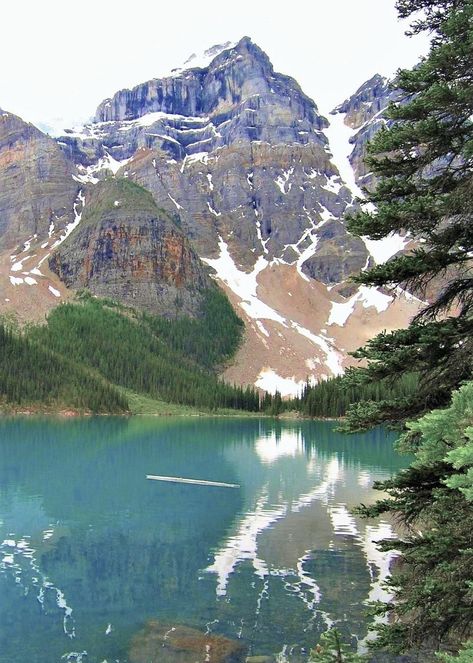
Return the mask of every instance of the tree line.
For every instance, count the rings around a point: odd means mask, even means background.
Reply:
[[[83,291],[75,302],[63,304],[51,311],[45,325],[30,325],[21,332],[9,330],[3,325],[0,349],[0,393],[4,402],[60,404],[96,412],[116,412],[129,410],[128,402],[120,387],[163,401],[213,410],[223,408],[260,411],[259,393],[253,388],[230,385],[218,378],[216,368],[231,356],[240,343],[242,324],[233,311],[226,297],[215,288],[204,295],[199,319],[170,321],[129,309],[109,300],[100,300]]]
[[[13,404],[24,406],[39,404],[54,407],[70,407],[97,412],[107,412],[116,413],[128,411],[128,403],[119,390],[105,380],[97,373],[43,346],[30,338],[28,334],[13,331],[4,324],[0,324],[0,404]]]

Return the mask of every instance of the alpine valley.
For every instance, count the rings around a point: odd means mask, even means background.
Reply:
[[[345,215],[358,207],[363,187],[369,187],[373,181],[363,162],[366,143],[385,122],[383,111],[395,95],[384,78],[376,74],[325,118],[292,77],[275,72],[267,55],[246,36],[237,43],[214,46],[201,57],[192,56],[185,65],[161,79],[154,79],[117,93],[99,104],[92,122],[52,138],[8,111],[0,111],[0,313],[21,323],[40,322],[61,303],[74,300],[78,291],[117,302],[127,311],[134,310],[172,320],[199,319],[203,306],[219,285],[244,323],[243,338],[231,361],[221,363],[221,376],[227,382],[295,396],[307,379],[313,382],[341,374],[354,360],[347,355],[380,331],[405,327],[421,304],[411,293],[354,286],[349,277],[408,248],[410,238],[397,235],[377,241],[355,237],[346,230]]]

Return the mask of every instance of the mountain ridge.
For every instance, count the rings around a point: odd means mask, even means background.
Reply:
[[[358,160],[347,158],[353,147],[340,129],[342,123],[348,134],[355,131],[345,123],[362,121],[367,132],[378,119],[388,92],[384,79],[376,75],[334,111],[340,116],[329,123],[292,77],[276,73],[267,55],[247,37],[217,53],[206,66],[180,69],[171,76],[142,83],[129,90],[122,90],[100,103],[94,121],[79,130],[69,130],[55,142],[74,171],[70,177],[81,200],[75,203],[77,225],[54,249],[41,238],[56,275],[61,273],[60,258],[81,236],[82,213],[105,177],[125,178],[150,192],[157,207],[179,220],[180,230],[226,292],[246,326],[245,340],[224,377],[239,384],[252,384],[274,391],[275,385],[284,385],[284,394],[295,394],[307,380],[316,381],[342,372],[352,361],[347,354],[380,330],[404,326],[419,307],[414,297],[402,291],[391,293],[355,287],[348,279],[374,262],[384,261],[407,246],[407,238],[394,237],[384,242],[374,242],[348,234],[343,215],[358,208],[359,183],[366,173],[357,170]],[[120,207],[109,214],[110,228],[120,228]],[[104,262],[97,290],[108,280]],[[158,284],[159,269],[152,270]],[[336,150],[330,148],[341,137]]]

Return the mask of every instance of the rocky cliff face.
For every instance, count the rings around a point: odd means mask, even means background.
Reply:
[[[250,112],[255,111],[268,120],[264,123],[238,122],[224,129],[227,139],[231,135],[234,141],[240,128],[242,136],[252,139],[275,138],[282,139],[285,130],[293,138],[304,126],[292,126],[274,117],[268,110],[268,106],[274,106],[274,95],[278,96],[278,105],[286,110],[286,118],[298,119],[297,124],[305,124],[307,130],[315,124],[320,129],[327,124],[318,114],[315,103],[303,93],[300,87],[294,79],[275,72],[267,55],[247,37],[243,37],[236,45],[217,51],[207,67],[193,67],[177,71],[165,79],[156,79],[140,85],[131,90],[122,90],[98,106],[95,118],[96,123],[112,121],[129,121],[154,112],[187,117],[212,118],[217,127],[230,120],[237,118],[235,112],[241,105]]]
[[[399,91],[394,88],[391,81],[381,75],[377,74],[362,85],[356,92],[333,110],[331,115],[339,115],[346,126],[353,130],[349,141],[353,148],[349,156],[350,163],[355,175],[356,184],[361,188],[370,188],[373,184],[373,178],[364,162],[367,144],[382,127],[388,124],[384,112],[390,103],[398,101],[400,97]]]
[[[182,315],[195,315],[198,311],[202,290],[211,284],[203,266],[174,220],[166,212],[158,209],[150,194],[131,182],[123,179],[108,179],[87,191],[87,201],[80,224],[53,254],[49,260],[49,266],[67,286],[74,289],[87,288],[97,295],[108,297],[139,308],[170,317]]]
[[[372,180],[361,161],[366,142],[385,121],[382,111],[395,96],[384,79],[376,75],[325,119],[293,78],[275,72],[266,54],[246,36],[237,43],[209,49],[205,63],[193,56],[183,69],[123,91],[99,104],[93,123],[65,133],[56,143],[36,130],[34,141],[42,141],[65,170],[67,183],[56,182],[58,191],[68,191],[63,207],[73,217],[65,232],[48,234],[47,223],[33,241],[4,262],[11,268],[8,301],[38,280],[55,297],[66,297],[70,288],[88,287],[95,292],[147,310],[173,316],[196,311],[200,290],[209,282],[197,254],[225,290],[246,325],[245,341],[225,378],[240,383],[252,383],[264,389],[295,395],[307,378],[314,380],[341,373],[350,362],[348,354],[377,332],[403,326],[417,310],[418,302],[410,295],[353,286],[347,279],[373,263],[384,262],[407,244],[404,237],[394,237],[378,242],[352,237],[347,231],[344,217],[356,204],[355,199]],[[38,200],[45,198],[49,185],[41,187]]]
[[[246,38],[217,54],[206,67],[180,70],[168,78],[150,81],[131,90],[123,90],[100,104],[93,124],[61,138],[67,152],[80,163],[81,179],[93,182],[106,168],[118,171],[150,190],[159,206],[180,216],[183,228],[203,257],[214,257],[218,254],[220,237],[227,239],[239,264],[250,270],[259,256],[296,265],[299,270],[317,251],[317,229],[329,221],[340,219],[353,198],[332,162],[327,139],[323,131],[329,123],[320,115],[314,102],[307,97],[292,78],[275,72],[265,52]],[[342,223],[330,241],[341,257],[349,240]],[[315,261],[304,268],[327,283],[336,282],[336,276],[329,267],[319,270]],[[361,243],[355,241],[363,265],[369,254]],[[351,266],[357,271],[358,260]]]
[[[73,219],[73,202],[77,194],[78,187],[72,176],[75,171],[73,163],[67,159],[59,145],[51,138],[13,114],[0,110],[0,247],[10,247],[35,235],[47,234],[50,227],[62,228]]]
[[[71,131],[60,139],[79,162],[94,161],[109,154],[118,161],[128,158],[139,148],[163,149],[171,157],[181,159],[187,154],[212,151],[240,140],[276,143],[327,143],[321,129],[328,124],[318,113],[315,103],[304,94],[294,79],[275,72],[266,54],[246,36],[234,46],[217,53],[207,66],[175,71],[171,76],[146,82],[130,90],[123,90],[101,103],[96,112],[94,122],[77,132]]]

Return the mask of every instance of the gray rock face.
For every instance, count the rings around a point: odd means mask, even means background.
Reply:
[[[330,285],[340,283],[353,274],[359,273],[368,264],[365,244],[359,238],[349,235],[340,221],[331,220],[320,229],[319,242],[313,256],[304,263],[303,270],[306,275]]]
[[[334,109],[333,113],[346,113],[345,121],[347,125],[354,129],[358,129],[367,122],[371,121],[374,117],[384,110],[390,101],[396,99],[396,92],[391,89],[389,80],[379,74],[375,74],[372,78],[365,82],[355,93]]]
[[[187,69],[164,79],[155,79],[137,86],[131,90],[123,90],[101,103],[97,110],[93,125],[86,125],[80,133],[69,132],[61,139],[70,155],[75,155],[75,160],[86,165],[108,153],[119,161],[131,157],[139,148],[162,149],[178,160],[188,154],[212,151],[240,140],[276,143],[319,143],[324,146],[327,141],[322,131],[328,122],[318,114],[316,104],[304,94],[294,79],[275,72],[266,54],[246,36],[235,47],[224,50],[215,57],[208,67]]]
[[[80,224],[51,257],[49,261],[50,268],[70,287],[76,289],[85,287],[95,294],[111,298],[132,306],[170,317],[196,314],[199,308],[202,290],[212,284],[203,266],[179,228],[167,213],[158,209],[150,194],[131,182],[120,179],[108,179],[85,192],[86,203]]]
[[[286,97],[284,106],[294,115],[306,120],[310,125],[317,124],[320,130],[326,122],[319,116],[314,102],[305,95],[294,79],[275,72],[267,55],[247,37],[243,37],[236,45],[217,54],[208,67],[187,69],[165,79],[156,79],[137,86],[131,90],[123,90],[101,103],[96,112],[95,122],[132,120],[152,112],[162,112],[167,114],[187,116],[214,116],[217,125],[231,118],[233,110],[242,103],[250,110],[257,110],[265,105],[264,98],[271,100],[273,95]],[[281,128],[273,123],[273,127]]]
[[[123,90],[100,104],[94,122],[77,133],[70,133],[60,139],[66,152],[79,164],[80,178],[86,181],[104,176],[99,167],[121,168],[120,173],[151,191],[158,205],[169,212],[179,214],[183,228],[201,256],[216,257],[221,236],[229,243],[232,255],[246,268],[250,268],[259,255],[293,264],[309,254],[318,237],[318,228],[332,219],[340,219],[352,201],[352,194],[343,184],[332,161],[327,139],[323,132],[328,123],[318,112],[315,103],[304,94],[294,79],[275,72],[265,53],[246,36],[237,45],[218,52],[207,67],[180,70],[170,77],[149,81],[130,90]],[[340,233],[346,232],[341,224]]]
[[[359,187],[370,189],[373,185],[373,178],[364,162],[367,144],[382,127],[388,125],[384,112],[390,103],[398,101],[400,97],[400,92],[392,87],[392,82],[382,75],[377,74],[362,85],[354,94],[333,110],[331,114],[343,114],[345,124],[356,131],[350,141],[353,146],[349,159],[355,174],[355,178]]]
[[[233,253],[243,265],[251,266],[258,255],[294,262],[313,240],[314,228],[333,216],[338,218],[352,198],[344,188],[325,151],[316,146],[309,147],[239,143],[209,155],[201,161],[188,159],[182,163],[172,163],[164,156],[159,157],[154,153],[143,153],[129,164],[129,176],[152,192],[159,205],[179,214],[184,229],[194,242],[201,256],[216,255],[219,235],[229,239]]]
[[[74,165],[66,157],[56,142],[33,126],[13,114],[0,110],[0,246],[8,246],[37,234],[47,234],[50,226],[54,224],[56,228],[63,227],[72,220],[73,203],[78,191],[77,183],[73,179]]]

